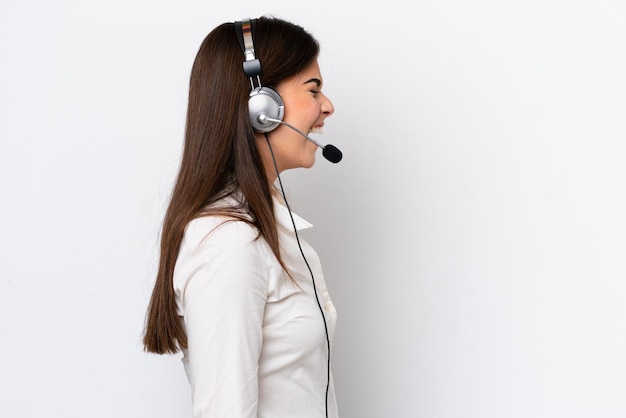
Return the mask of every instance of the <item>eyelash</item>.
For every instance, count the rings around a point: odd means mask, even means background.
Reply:
[[[315,96],[315,94],[319,94],[321,92],[317,90],[310,90],[310,92],[314,94]]]

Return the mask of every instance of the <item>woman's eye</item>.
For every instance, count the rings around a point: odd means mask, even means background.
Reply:
[[[319,94],[320,92],[321,91],[314,90],[310,90],[310,92],[314,94],[315,96],[315,94]]]

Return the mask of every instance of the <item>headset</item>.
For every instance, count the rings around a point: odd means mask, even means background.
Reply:
[[[314,275],[302,248],[293,216],[287,200],[273,150],[269,141],[268,133],[275,129],[280,124],[286,125],[323,149],[331,151],[333,157],[337,158],[335,152],[339,152],[337,161],[333,161],[326,155],[324,156],[332,162],[338,162],[341,158],[341,152],[334,147],[329,145],[323,147],[296,128],[283,121],[284,111],[284,104],[280,95],[271,88],[262,86],[260,78],[262,70],[260,61],[255,55],[253,36],[256,20],[245,19],[234,24],[237,35],[245,57],[243,64],[243,71],[250,80],[251,90],[248,101],[249,117],[254,130],[264,134],[269,148],[277,175],[282,195],[290,216],[295,236],[300,252],[307,267],[312,281],[315,299],[319,308],[323,321],[326,338],[327,352],[327,377],[325,397],[325,413],[328,418],[328,397],[330,381],[330,341],[326,319],[318,295]]]
[[[260,77],[262,72],[260,60],[256,58],[253,40],[253,33],[255,29],[256,19],[246,19],[239,22],[235,22],[235,29],[237,33],[240,44],[244,52],[245,60],[243,63],[243,70],[245,74],[249,79],[251,84],[251,91],[249,95],[248,104],[250,122],[256,132],[265,133],[270,132],[278,126],[284,117],[284,103],[281,97],[274,89],[262,86]],[[268,118],[275,120],[270,122]]]

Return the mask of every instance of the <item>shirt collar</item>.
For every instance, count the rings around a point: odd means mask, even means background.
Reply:
[[[284,228],[291,230],[293,229],[293,226],[290,215],[290,212],[284,204],[276,198],[274,196],[274,215],[276,219],[277,224]],[[293,212],[291,214],[297,230],[301,230],[311,228],[313,225]]]

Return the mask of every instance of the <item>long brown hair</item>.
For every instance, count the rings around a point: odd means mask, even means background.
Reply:
[[[237,193],[244,197],[241,205],[228,209],[232,215],[253,225],[282,264],[271,195],[271,188],[256,146],[255,137],[248,115],[247,101],[251,86],[242,69],[244,58],[233,23],[224,23],[210,32],[200,46],[191,71],[184,147],[178,174],[162,227],[158,273],[146,316],[146,327],[143,342],[145,350],[159,354],[174,353],[187,346],[187,338],[183,325],[178,316],[173,281],[173,273],[186,225],[193,219],[206,214],[205,207],[227,196]],[[277,18],[263,17],[257,19],[254,35],[255,51],[263,66],[262,84],[271,87],[303,70],[317,58],[319,46],[316,40],[301,27]]]

